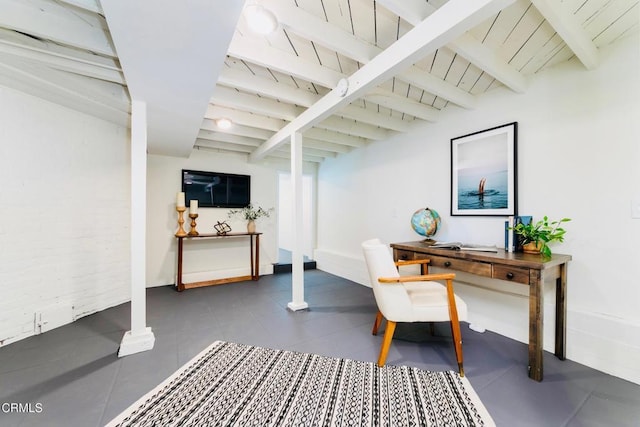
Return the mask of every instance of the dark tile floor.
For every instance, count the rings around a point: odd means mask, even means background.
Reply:
[[[240,283],[176,292],[170,287],[148,289],[148,323],[153,329],[157,342],[153,350],[121,358],[116,355],[123,332],[129,329],[129,304],[124,304],[81,319],[58,329],[0,348],[0,426],[102,426],[215,340],[221,340],[370,361],[376,361],[381,338],[370,334],[376,306],[370,289],[317,270],[305,272],[306,288],[305,299],[310,305],[310,311],[290,312],[284,308],[291,299],[290,275],[263,276],[259,282]],[[490,332],[477,334],[463,324],[465,372],[474,388],[499,426],[640,426],[640,386],[569,361],[561,361],[545,352],[545,380],[540,383],[528,379],[526,372],[527,346]],[[388,358],[388,363],[409,365],[432,370],[456,370],[456,363],[448,325],[438,325],[435,336],[429,336],[427,325],[399,325]],[[11,402],[22,404],[22,413],[9,412]]]

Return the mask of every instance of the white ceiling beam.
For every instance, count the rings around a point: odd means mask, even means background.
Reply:
[[[247,137],[257,139],[250,145],[257,146],[263,141],[267,139],[275,133],[265,129],[237,124],[234,122],[231,129],[224,130],[218,128],[213,120],[208,119],[204,119],[201,132],[198,136],[204,139],[214,137],[218,134],[228,134],[240,137]],[[306,147],[338,153],[345,153],[350,151],[350,146],[333,143],[310,138],[305,138],[304,144]],[[203,131],[209,131],[215,133],[206,133]]]
[[[235,56],[261,66],[313,82],[329,88],[333,88],[341,78],[347,77],[346,75],[328,68],[319,64],[308,63],[299,57],[268,46],[262,46],[258,49],[255,48],[255,44],[248,41],[250,39],[239,37],[236,33],[229,51],[230,55]],[[294,92],[287,88],[283,89],[283,96],[289,94],[294,97]],[[266,82],[261,90],[268,91],[273,95],[273,89],[269,91]],[[246,50],[240,57],[238,49],[239,45]],[[384,127],[385,120],[381,120],[370,124],[378,124]],[[393,96],[393,92],[387,92],[389,96]],[[388,128],[397,130],[396,126]],[[345,110],[345,117],[349,111]],[[235,80],[239,81],[240,77]]]
[[[339,79],[347,76],[318,64],[309,63],[296,56],[268,46],[262,46],[256,50],[255,44],[236,35],[229,52],[234,57],[241,53],[237,50],[240,45],[246,50],[241,58],[261,66],[287,74],[291,74],[304,80],[314,82],[326,87],[333,88]],[[364,112],[358,106],[345,106],[341,111],[335,113],[352,119],[398,131],[407,131],[408,124],[401,119],[379,114],[372,115],[372,111]],[[251,52],[259,52],[257,56],[251,56]]]
[[[258,77],[246,71],[234,70],[227,68],[222,71],[218,80],[218,84],[231,87],[235,87],[248,92],[254,92],[261,95],[306,107],[313,105],[320,97],[319,95],[312,93],[307,90],[291,86],[261,77]]]
[[[270,153],[270,156],[275,157],[286,159],[290,160],[291,156],[290,150],[289,146],[284,146]],[[314,156],[307,154],[306,155],[303,150],[303,160],[306,161],[318,163],[322,163],[324,161],[323,157]]]
[[[591,39],[589,35],[582,27],[575,16],[567,10],[562,2],[545,0],[531,0],[532,3],[555,30],[588,70],[594,69],[599,65],[600,61],[598,49]]]
[[[4,40],[0,38],[0,53],[7,54],[37,63],[44,64],[55,69],[119,84],[123,86],[126,85],[122,72],[117,68],[90,61],[82,60],[53,52],[53,51],[26,46]]]
[[[130,104],[126,93],[123,88],[112,83],[100,82],[88,82],[87,78],[49,69],[45,67],[40,67],[4,54],[0,54],[0,78],[5,86],[36,96],[98,118],[123,126],[128,126],[130,119]]]
[[[258,93],[262,95],[303,106],[308,107],[319,101],[322,97],[303,89],[299,89],[285,84],[263,78],[257,77],[243,71],[235,72],[233,77],[231,71],[226,71],[220,75],[219,83],[231,85],[240,89]],[[210,102],[222,102],[222,98],[227,97],[227,106],[231,103],[237,108],[249,109],[254,108],[253,112],[268,115],[274,115],[290,121],[302,113],[302,109],[290,105],[286,106],[272,99],[264,101],[260,100],[262,107],[259,111],[254,107],[255,96],[236,92],[231,88],[218,86]],[[377,89],[377,96],[365,97],[365,99],[388,108],[426,120],[435,121],[438,115],[438,110],[428,105],[397,95],[392,92]],[[376,119],[372,117],[373,123],[379,123]]]
[[[201,128],[203,130],[212,131],[254,138],[265,141],[275,133],[271,131],[251,126],[247,126],[236,123],[233,123],[229,129],[222,129],[217,126],[214,120],[204,119]]]
[[[358,38],[339,27],[322,20],[299,8],[290,6],[289,2],[282,0],[269,1],[269,8],[275,12],[280,22],[292,31],[343,55],[363,63],[367,63],[377,55],[384,50]],[[443,80],[429,74],[424,70],[414,66],[400,73],[397,77],[421,89],[466,108],[474,108],[477,102],[475,96],[470,94]]]
[[[514,67],[500,58],[496,51],[484,45],[472,35],[465,33],[449,44],[449,47],[456,53],[477,67],[495,78],[508,88],[517,93],[524,93],[528,86],[527,78]]]
[[[222,152],[239,153],[247,155],[252,151],[251,147],[232,144],[219,141],[213,141],[200,139],[196,139],[194,148],[198,150],[218,152]],[[272,153],[269,157],[271,158],[284,159],[289,159],[290,157],[289,153],[284,149]],[[315,163],[321,163],[325,158],[306,154],[303,151],[303,160]]]
[[[197,139],[216,141],[235,144],[240,145],[255,147],[259,146],[262,142],[262,140],[253,138],[229,134],[223,133],[204,130],[200,130],[197,135]]]
[[[202,128],[208,130],[220,130],[214,127],[213,120],[223,117],[231,119],[234,125],[238,125],[248,129],[257,129],[258,131],[269,132],[269,137],[286,125],[286,121],[224,107],[210,105],[203,123]],[[337,125],[338,121],[343,122],[349,121],[335,117],[331,117],[317,127],[321,129],[326,129],[361,137],[368,138],[368,135],[360,135],[355,131],[351,131],[350,126],[353,126],[356,130],[368,129],[374,127],[367,125],[351,121],[352,125]],[[341,153],[345,153],[350,151],[352,145],[346,145],[310,138],[308,136],[304,138],[303,146],[308,142],[313,143],[313,147]],[[328,121],[331,123],[327,125],[323,124]],[[380,130],[385,133],[387,132],[381,129]],[[373,136],[380,136],[375,134]]]
[[[330,131],[325,129],[311,128],[304,131],[304,136],[324,141],[332,142],[337,144],[346,145],[352,147],[362,147],[366,145],[368,141],[366,139],[347,135]]]
[[[355,105],[348,105],[338,110],[335,114],[342,117],[367,123],[373,125],[377,125],[383,128],[393,130],[393,131],[404,132],[408,131],[410,127],[410,122],[386,114],[380,114],[368,109],[362,108]]]
[[[240,152],[248,154],[252,152],[253,148],[248,145],[242,145],[220,141],[202,138],[197,138],[195,144],[196,147],[211,148],[221,149],[227,151],[233,151]]]
[[[2,7],[2,14],[0,14],[0,27],[11,29],[36,36],[40,38],[53,40],[56,42],[108,56],[115,57],[116,53],[107,34],[103,29],[98,17],[92,22],[87,20],[85,16],[81,18],[65,7],[54,2],[39,0],[24,1],[20,0],[4,0]]]
[[[445,44],[513,2],[515,0],[450,0],[433,14],[348,78],[349,89],[346,95],[340,96],[335,89],[330,92],[319,101],[278,132],[250,155],[250,160],[255,162],[261,159],[270,152],[287,141],[294,132],[303,132],[329,116],[334,112],[410,66],[424,56]]]
[[[459,37],[449,42],[448,47],[461,56],[495,78],[507,87],[518,93],[523,93],[527,87],[527,79],[513,67],[500,58],[492,51],[485,46],[479,41],[469,34],[461,34]],[[377,3],[394,13],[398,15],[411,24],[415,26],[434,13],[437,9],[425,1],[421,0],[377,0]]]
[[[267,6],[277,17],[280,24],[306,39],[318,42],[324,46],[343,55],[363,63],[367,63],[383,50],[372,44],[360,40],[340,27],[318,18],[299,7],[294,7],[289,0],[270,0]]]
[[[439,110],[415,100],[394,94],[384,93],[375,91],[370,94],[368,94],[363,97],[366,101],[375,103],[376,104],[417,117],[421,119],[433,122],[437,121],[439,117]]]
[[[240,109],[267,116],[279,118],[291,121],[304,111],[304,109],[287,103],[283,103],[269,98],[259,97],[245,93],[223,86],[217,86],[212,97],[211,96],[210,102],[228,107]]]
[[[281,119],[269,117],[262,115],[217,105],[209,104],[207,111],[205,114],[205,119],[210,119],[214,120],[220,118],[230,118],[234,123],[269,130],[276,132],[286,125],[287,121]]]
[[[389,131],[380,127],[368,124],[342,118],[334,115],[315,125],[314,127],[325,129],[347,134],[374,140],[381,140],[386,139],[390,135]]]
[[[194,150],[199,150],[219,153],[222,152],[227,153],[242,154],[248,156],[253,149],[252,147],[217,141],[206,140],[202,139],[196,139],[194,146]]]
[[[262,115],[284,119],[290,122],[300,115],[304,113],[305,109],[288,104],[286,104],[267,98],[259,98],[253,95],[248,95],[226,87],[218,86],[211,100],[217,104],[233,108],[236,108]],[[354,147],[359,147],[366,144],[366,139],[359,137],[326,130],[327,129],[313,129],[310,136],[327,141],[347,145]]]
[[[218,83],[227,86],[235,87],[248,92],[254,92],[259,94],[305,107],[309,107],[322,98],[321,96],[310,92],[308,90],[297,88],[262,77],[257,77],[248,72],[235,70],[225,69],[221,74]],[[383,139],[388,136],[388,132],[378,126],[380,123],[380,117],[374,117],[380,114],[374,113],[368,121],[373,124],[349,122],[338,117],[330,117],[317,126],[323,128],[376,140]]]
[[[416,87],[424,90],[432,94],[447,100],[459,106],[470,109],[476,108],[477,102],[477,97],[439,78],[416,66],[413,66],[408,69],[398,74],[398,78]]]
[[[261,46],[256,45],[255,41],[248,37],[240,36],[236,32],[229,47],[228,55],[274,70],[305,80],[314,82],[328,88],[334,88],[338,81],[345,76],[341,73],[316,63],[308,62],[303,59],[292,54],[267,45]]]
[[[314,148],[306,146],[303,146],[302,149],[303,151],[303,155],[306,154],[313,156],[315,156],[325,158],[334,158],[338,157],[336,152],[319,149]]]
[[[303,141],[303,148],[306,147],[318,149],[338,153],[347,153],[351,151],[352,147],[340,144],[323,141],[308,137],[305,137]]]
[[[68,4],[93,13],[99,14],[103,14],[102,8],[100,4],[97,0],[57,0],[57,1]]]

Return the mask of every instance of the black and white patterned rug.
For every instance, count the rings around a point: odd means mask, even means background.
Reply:
[[[493,421],[466,378],[462,378],[455,372],[432,372],[410,367],[388,365],[381,368],[372,363],[216,341],[152,391],[140,399],[107,425],[112,426],[362,426],[495,426]]]

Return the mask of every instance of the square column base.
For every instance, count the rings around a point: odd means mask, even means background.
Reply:
[[[150,327],[146,327],[142,333],[138,333],[134,335],[131,331],[127,331],[124,335],[118,352],[118,357],[121,357],[145,351],[150,350],[154,347],[155,337]]]
[[[289,302],[287,305],[288,309],[292,310],[293,311],[297,311],[307,309],[309,308],[308,304],[305,302],[299,303]]]

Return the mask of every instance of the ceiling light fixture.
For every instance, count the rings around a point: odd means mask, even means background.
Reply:
[[[274,13],[259,4],[251,4],[246,6],[244,10],[247,22],[250,29],[258,34],[265,35],[272,33],[278,26],[278,20]]]
[[[230,119],[226,118],[220,118],[215,120],[216,124],[217,127],[221,129],[227,129],[231,128],[232,124],[232,122]]]

